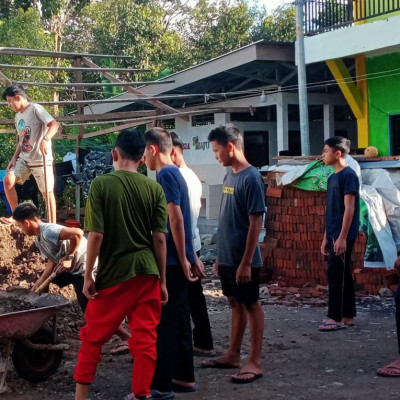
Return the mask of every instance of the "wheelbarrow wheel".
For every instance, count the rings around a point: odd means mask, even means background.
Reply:
[[[63,351],[39,350],[34,350],[29,348],[19,341],[17,341],[14,346],[12,357],[13,364],[16,370],[21,377],[31,382],[41,382],[46,380],[56,372],[61,362]],[[51,327],[44,326],[37,331],[34,335],[29,338],[32,343],[39,344],[51,344],[53,335]]]

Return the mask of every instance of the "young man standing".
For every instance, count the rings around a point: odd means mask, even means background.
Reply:
[[[248,383],[262,377],[261,355],[264,325],[264,314],[259,299],[259,273],[262,262],[258,241],[262,225],[262,217],[265,211],[265,187],[260,173],[248,163],[244,155],[243,135],[235,125],[230,124],[216,128],[211,131],[208,137],[217,160],[225,167],[232,167],[232,171],[225,175],[218,227],[217,254],[216,269],[220,277],[223,292],[227,297],[232,310],[232,323],[230,344],[226,353],[218,358],[204,361],[201,367],[208,368],[240,368],[240,353],[243,337],[248,319],[250,324],[250,354],[248,360],[238,374],[232,376],[232,383]]]
[[[183,156],[183,143],[179,136],[174,132],[170,132],[173,144],[173,149],[171,154],[171,158],[173,162],[179,169],[187,185],[190,204],[191,224],[193,247],[196,259],[196,263],[201,271],[204,271],[204,266],[202,262],[199,258],[200,254],[201,244],[199,231],[197,224],[199,214],[201,206],[202,184],[196,174],[187,165]],[[205,356],[210,356],[214,354],[213,345],[213,341],[205,297],[203,293],[203,288],[201,282],[201,278],[195,282],[189,284],[188,291],[188,295],[189,307],[194,327],[193,332],[193,351],[194,355]]]
[[[166,248],[165,234],[167,223],[166,200],[161,186],[136,171],[142,162],[145,145],[142,135],[136,131],[127,130],[121,132],[117,138],[112,154],[116,172],[103,175],[94,179],[91,185],[87,202],[85,217],[85,227],[89,231],[86,269],[83,292],[90,300],[85,314],[86,324],[81,330],[81,347],[74,375],[76,386],[75,400],[85,400],[89,386],[94,378],[96,368],[101,359],[101,348],[115,332],[125,317],[127,317],[132,336],[129,342],[129,349],[135,361],[132,376],[132,393],[126,399],[145,399],[150,397],[150,388],[157,359],[156,344],[156,328],[159,322],[161,311],[161,302],[166,303],[168,297],[165,280]],[[92,277],[94,261],[99,257],[96,280]]]
[[[325,141],[322,156],[324,163],[334,168],[334,173],[328,178],[326,213],[326,227],[323,241],[321,247],[321,253],[328,256],[328,274],[329,294],[327,319],[319,326],[319,330],[324,332],[340,330],[354,324],[354,319],[356,315],[354,281],[352,276],[351,261],[352,250],[359,231],[359,181],[357,175],[347,164],[345,158],[350,150],[350,141],[341,137],[331,137]]]
[[[188,282],[195,282],[198,278],[199,272],[196,265],[192,239],[190,213],[190,206],[187,186],[181,173],[171,160],[172,142],[170,134],[162,128],[154,128],[147,131],[145,135],[146,148],[145,153],[146,164],[149,169],[157,171],[157,180],[164,190],[167,202],[168,220],[167,249],[167,263],[166,272],[169,297],[168,305],[163,307],[160,323],[157,329],[158,336],[157,341],[157,366],[152,385],[152,397],[158,399],[169,399],[174,397],[174,391],[192,392],[198,389],[194,378],[193,355],[190,318],[187,296],[187,290]]]
[[[7,167],[7,174],[4,180],[4,188],[6,196],[12,210],[16,208],[18,204],[18,199],[15,187],[15,184],[23,184],[29,177],[32,173],[37,183],[38,187],[44,198],[49,212],[48,218],[49,222],[56,222],[56,204],[54,194],[54,179],[52,163],[53,159],[51,141],[52,137],[58,132],[59,125],[49,113],[41,106],[30,101],[25,92],[21,87],[15,86],[9,86],[4,92],[2,96],[8,102],[9,106],[16,114],[15,119],[15,123],[18,135],[18,143],[14,154]],[[1,222],[6,223],[11,221],[3,218]]]

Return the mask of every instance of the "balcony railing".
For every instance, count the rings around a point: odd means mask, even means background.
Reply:
[[[400,10],[400,0],[309,0],[304,0],[303,11],[304,9],[304,31],[306,35],[312,35],[333,30],[352,25],[357,22],[367,20],[395,12]]]

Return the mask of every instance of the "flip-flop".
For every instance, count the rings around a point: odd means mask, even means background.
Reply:
[[[190,393],[195,392],[199,390],[199,387],[196,382],[195,385],[188,387],[173,383],[172,386],[173,391],[179,393]]]
[[[153,389],[151,389],[151,393],[152,399],[159,400],[168,400],[173,399],[175,395],[174,391],[165,392],[161,392]]]
[[[336,322],[329,322],[325,321],[322,325],[319,326],[319,331],[324,332],[330,332],[345,329],[348,327],[345,325],[340,324]]]
[[[129,348],[128,344],[122,343],[110,350],[109,354],[112,355],[120,355],[129,354]]]
[[[395,366],[394,366],[387,365],[382,368],[379,368],[377,371],[377,375],[384,377],[400,377],[400,368]],[[393,373],[388,372],[389,371],[397,371]]]
[[[221,362],[216,359],[208,359],[210,360],[205,360],[201,363],[201,367],[204,368],[208,368],[227,369],[235,369],[240,367],[240,365],[235,365],[222,362]]]
[[[231,381],[234,383],[241,384],[245,384],[250,383],[258,379],[262,378],[263,374],[262,373],[248,372],[250,371],[246,372],[241,372],[231,377]],[[249,378],[239,378],[240,376],[244,376],[242,375],[253,375]]]

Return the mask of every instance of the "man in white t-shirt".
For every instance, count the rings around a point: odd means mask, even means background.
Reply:
[[[174,132],[170,132],[173,143],[173,149],[171,154],[171,158],[174,163],[179,169],[187,185],[189,195],[193,246],[196,256],[196,263],[200,270],[204,272],[204,266],[199,257],[201,246],[200,234],[197,225],[198,218],[201,206],[202,185],[196,174],[187,165],[183,156],[183,143],[179,136]],[[194,326],[193,333],[193,351],[194,355],[202,355],[209,356],[214,354],[213,346],[213,342],[206,303],[200,278],[198,281],[189,283],[188,298],[190,311]]]
[[[22,88],[17,86],[11,86],[6,88],[2,96],[8,103],[10,108],[16,113],[15,117],[15,121],[18,137],[18,143],[14,154],[7,167],[7,173],[4,179],[4,188],[6,196],[12,210],[16,208],[18,204],[18,199],[15,187],[15,184],[23,184],[29,177],[32,173],[37,183],[38,187],[44,198],[49,212],[48,218],[49,222],[56,222],[56,204],[54,194],[54,177],[52,164],[53,160],[51,140],[58,130],[59,124],[41,105],[31,102]],[[0,221],[4,223],[12,222],[4,218]]]

